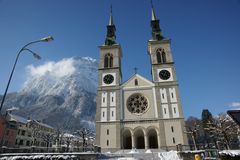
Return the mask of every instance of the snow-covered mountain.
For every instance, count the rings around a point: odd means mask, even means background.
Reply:
[[[18,92],[8,94],[5,103],[4,109],[12,107],[17,107],[20,109],[16,113],[26,117],[30,117],[44,122],[55,127],[64,128],[68,130],[74,130],[78,129],[82,126],[86,126],[94,129],[94,118],[96,110],[95,100],[97,88],[97,74],[98,64],[96,60],[89,57],[73,57],[71,58],[66,58],[56,62],[51,61],[36,67],[31,65],[27,67],[27,79],[22,89]]]

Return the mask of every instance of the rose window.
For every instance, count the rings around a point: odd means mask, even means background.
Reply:
[[[143,95],[136,93],[138,94],[134,94],[129,97],[127,101],[127,106],[128,110],[132,113],[139,114],[143,113],[147,110],[148,106],[148,102],[146,98],[146,97],[143,96]]]

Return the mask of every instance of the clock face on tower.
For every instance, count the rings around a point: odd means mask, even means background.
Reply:
[[[103,79],[104,83],[107,84],[111,84],[114,80],[114,79],[113,75],[109,74],[108,74],[104,76]]]
[[[159,77],[163,80],[168,80],[169,79],[171,75],[169,71],[167,70],[161,70],[159,73]]]

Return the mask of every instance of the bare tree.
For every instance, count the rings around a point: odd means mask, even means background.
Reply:
[[[91,138],[92,135],[93,137],[93,132],[90,130],[86,128],[83,128],[75,132],[78,136],[79,135],[82,140],[82,142],[83,152],[87,151],[85,150],[88,144],[88,140],[92,139]]]
[[[67,152],[69,152],[69,148],[71,143],[73,142],[74,136],[70,134],[65,133],[64,135],[63,133],[63,143],[67,145]]]
[[[218,116],[214,118],[214,122],[208,123],[207,122],[207,127],[204,129],[207,130],[214,139],[216,141],[216,145],[219,149],[220,147],[220,143],[222,143],[226,149],[231,149],[231,143],[232,143],[237,139],[238,133],[238,129],[239,129],[237,125],[226,113],[223,113]]]

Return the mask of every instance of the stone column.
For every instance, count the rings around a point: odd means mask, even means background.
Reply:
[[[147,135],[144,135],[145,147],[145,149],[149,149],[149,143]]]
[[[132,143],[132,149],[135,148],[135,144],[134,135],[132,133],[131,137]]]

